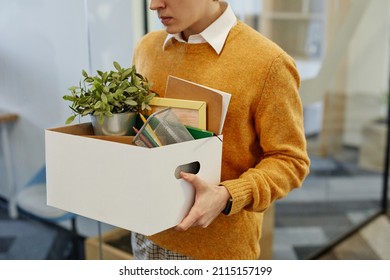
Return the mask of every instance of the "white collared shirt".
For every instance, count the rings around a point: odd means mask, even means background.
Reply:
[[[216,20],[212,24],[199,34],[189,36],[188,41],[183,40],[181,33],[173,34],[168,34],[165,40],[163,45],[163,49],[165,49],[166,45],[173,38],[181,42],[184,42],[190,44],[209,43],[216,52],[219,55],[224,45],[228,35],[231,29],[237,23],[237,19],[229,3],[223,2],[227,4],[227,7],[221,16]]]

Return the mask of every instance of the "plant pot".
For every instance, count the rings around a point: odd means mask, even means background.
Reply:
[[[134,131],[133,131],[132,127],[136,125],[137,113],[133,112],[125,112],[121,113],[117,113],[110,117],[105,116],[103,124],[100,124],[97,116],[91,115],[92,124],[94,131],[95,135],[116,136],[131,136],[135,135]]]

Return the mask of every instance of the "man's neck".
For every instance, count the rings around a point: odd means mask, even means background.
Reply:
[[[209,26],[217,19],[221,16],[227,7],[226,3],[215,1],[215,5],[213,9],[209,9],[211,10],[205,18],[204,23],[201,28],[198,29],[200,30],[190,30],[192,29],[185,30],[181,32],[181,35],[184,41],[188,41],[188,38],[192,35],[199,34]]]

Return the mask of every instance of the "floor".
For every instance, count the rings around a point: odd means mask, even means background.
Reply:
[[[360,169],[356,163],[357,150],[350,148],[345,148],[343,152],[338,155],[338,159],[326,158],[311,156],[311,172],[301,188],[293,191],[284,199],[276,203],[276,211],[274,245],[274,259],[285,259],[289,260],[300,259],[309,259],[321,252],[326,245],[340,238],[348,232],[379,212],[383,181],[382,174]],[[385,240],[390,245],[390,233]],[[384,256],[379,254],[378,259]]]
[[[321,260],[390,260],[390,216],[386,215],[380,215],[372,220],[372,221],[346,239],[317,258]]]
[[[288,260],[303,259],[309,259],[329,243],[339,238],[347,232],[351,230],[366,219],[370,218],[369,213],[374,214],[374,210],[364,212],[359,207],[367,207],[367,209],[373,209],[376,204],[368,202],[354,203],[342,202],[342,205],[337,203],[330,203],[326,206],[318,203],[308,203],[299,205],[308,212],[306,214],[301,211],[297,211],[297,205],[287,203],[279,204],[276,208],[276,223],[274,239],[274,259],[284,259]],[[347,212],[343,208],[349,208]],[[387,241],[390,242],[390,235]]]
[[[71,258],[73,248],[72,247],[72,242],[71,235],[68,231],[58,227],[54,227],[33,219],[24,218],[10,219],[8,215],[6,205],[3,200],[0,200],[0,260],[33,260],[56,259],[67,259]]]

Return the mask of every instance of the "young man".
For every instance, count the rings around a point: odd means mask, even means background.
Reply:
[[[196,192],[195,204],[180,224],[173,228],[149,237],[134,233],[132,240],[135,259],[258,259],[260,254],[259,241],[261,236],[263,212],[270,206],[272,202],[285,196],[294,188],[300,187],[309,170],[309,164],[303,127],[302,107],[299,96],[299,78],[294,61],[282,49],[242,22],[237,20],[229,4],[225,2],[212,0],[151,0],[150,9],[155,10],[162,23],[165,27],[165,31],[150,32],[140,41],[134,53],[134,62],[138,71],[147,77],[154,85],[153,89],[163,97],[168,74],[230,93],[232,96],[223,130],[224,140],[223,146],[221,183],[217,186],[208,184],[196,175],[183,173],[182,178],[192,184]]]

